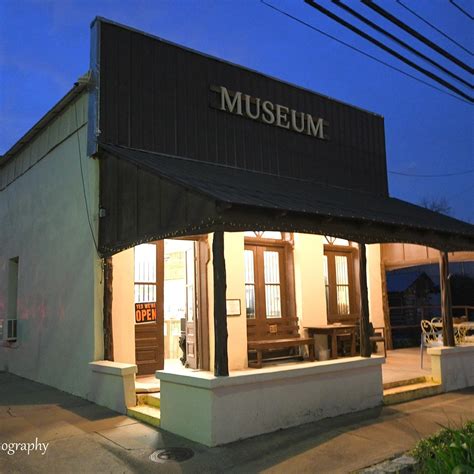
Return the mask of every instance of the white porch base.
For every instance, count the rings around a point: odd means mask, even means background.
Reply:
[[[161,385],[161,428],[208,446],[214,446],[257,435],[346,413],[353,412],[380,405],[383,397],[381,364],[385,361],[383,357],[376,356],[371,358],[356,357],[320,362],[290,364],[259,369],[231,372],[230,377],[216,377],[209,372],[195,372],[183,369],[179,371],[158,371],[156,375]]]
[[[136,406],[135,381],[135,375],[137,371],[137,366],[133,364],[127,364],[102,360],[88,363],[93,373],[91,389],[88,394],[88,399],[102,406],[104,406],[121,413],[127,414],[127,407]]]
[[[437,347],[429,348],[427,351],[431,358],[432,375],[434,380],[442,383],[444,391],[450,391],[464,388],[474,386],[474,344],[464,344],[454,347]]]

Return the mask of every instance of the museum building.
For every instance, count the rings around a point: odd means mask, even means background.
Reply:
[[[371,327],[387,327],[380,244],[393,242],[422,245],[439,251],[442,268],[444,344],[454,346],[447,277],[449,254],[474,251],[474,226],[389,196],[383,117],[325,96],[98,17],[91,25],[91,68],[57,104],[0,159],[0,315],[3,343],[0,347],[0,368],[124,412],[137,405],[137,387],[161,393],[161,428],[211,446],[302,423],[382,404],[382,346],[370,343]],[[474,348],[466,346],[459,357],[474,361]],[[472,369],[467,384],[474,384]]]

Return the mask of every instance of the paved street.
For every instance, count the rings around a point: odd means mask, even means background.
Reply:
[[[129,418],[52,388],[5,373],[0,373],[0,448],[7,443],[23,443],[30,442],[49,443],[46,452],[35,451],[28,454],[23,450],[11,455],[0,449],[0,473],[117,473],[180,472],[184,473],[231,472],[253,473],[257,472],[280,473],[347,473],[378,462],[409,449],[421,438],[437,431],[441,425],[458,424],[468,419],[474,419],[474,388],[393,406],[369,410],[355,414],[325,420],[212,449],[196,444],[162,431],[156,430]],[[171,462],[155,463],[148,458],[155,450],[171,447],[188,447],[194,451],[194,457],[181,463]]]

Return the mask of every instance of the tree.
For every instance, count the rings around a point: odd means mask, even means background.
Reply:
[[[441,197],[435,198],[424,197],[420,203],[421,206],[431,210],[437,212],[447,215],[451,215],[452,211],[452,207],[449,205],[448,201],[445,197]]]

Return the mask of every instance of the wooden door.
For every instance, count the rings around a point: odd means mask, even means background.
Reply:
[[[198,356],[198,368],[202,370],[210,370],[209,337],[208,302],[208,288],[207,284],[208,278],[208,266],[210,259],[209,243],[206,236],[202,236],[196,243],[196,262],[197,266],[196,273],[196,310],[195,333],[197,336],[197,345],[194,349]]]
[[[138,375],[152,375],[155,371],[164,369],[164,316],[163,311],[164,251],[163,240],[154,243],[146,244],[135,247],[135,342],[136,362],[138,369]]]
[[[327,311],[328,323],[345,322],[357,320],[359,316],[358,306],[356,302],[356,297],[354,271],[354,257],[355,249],[351,248],[329,246],[325,246],[324,257],[324,274],[326,293]]]
[[[179,314],[181,336],[185,335],[185,344],[184,348],[186,356],[184,362],[186,367],[203,369],[208,370],[209,366],[207,296],[207,275],[208,251],[207,236],[194,236],[165,240],[164,253],[165,262],[164,266],[165,274],[164,310],[165,323],[170,319],[175,319]],[[171,352],[166,346],[170,341],[171,336],[169,332],[165,338],[165,357],[167,360]],[[168,283],[173,280],[177,283],[173,291]],[[182,355],[180,351],[179,357],[183,362]]]
[[[193,246],[189,248],[185,251],[185,265],[186,287],[186,309],[185,324],[186,346],[186,365],[191,368],[198,368],[198,353],[197,349],[198,345],[197,336],[197,303],[198,301],[196,287],[197,289],[197,274],[196,270],[197,264],[197,243],[193,241]]]
[[[298,327],[297,318],[291,313],[292,303],[289,299],[289,287],[286,271],[288,267],[287,262],[289,248],[285,245],[257,245],[245,244],[245,276],[246,298],[247,330],[249,341],[256,340],[298,337]]]

